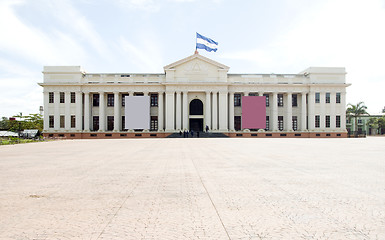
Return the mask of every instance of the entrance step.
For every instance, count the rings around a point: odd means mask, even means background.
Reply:
[[[227,138],[228,136],[222,133],[206,132],[199,132],[199,138]],[[181,133],[173,133],[166,137],[169,138],[184,138],[183,131],[181,135],[179,134]],[[197,138],[197,132],[194,132],[194,134],[193,138]],[[192,138],[191,134],[189,134],[188,138]]]

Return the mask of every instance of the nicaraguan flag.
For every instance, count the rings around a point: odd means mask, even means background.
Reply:
[[[196,33],[196,48],[203,49],[210,52],[212,51],[216,52],[217,51],[218,43],[211,39],[201,35],[198,33]]]

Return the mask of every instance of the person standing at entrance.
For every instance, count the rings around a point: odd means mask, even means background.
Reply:
[[[207,124],[206,127],[206,134],[209,130],[209,128]]]
[[[191,137],[193,138],[194,137],[194,133],[192,129],[190,132],[191,132]]]

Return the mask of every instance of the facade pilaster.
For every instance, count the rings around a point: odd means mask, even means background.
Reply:
[[[262,91],[258,91],[258,96],[263,96],[264,92]]]
[[[115,91],[114,94],[114,127],[113,131],[116,132],[120,131],[121,122],[120,118],[121,120],[120,108],[121,110],[120,102],[121,104],[120,96],[121,96],[119,92],[117,91]]]
[[[106,129],[106,119],[105,110],[106,106],[105,101],[105,93],[103,92],[99,92],[99,130],[100,132],[104,132]]]
[[[212,95],[212,128],[210,129],[214,130],[217,130],[218,128],[218,92],[213,92]]]
[[[158,92],[158,131],[163,131],[164,129],[164,98],[163,96],[164,92],[160,91],[162,92]]]
[[[44,131],[47,131],[49,128],[49,114],[50,116],[49,107],[49,92],[44,91],[44,121],[43,119],[44,125]]]
[[[54,93],[54,130],[59,130],[60,124],[60,92],[56,91]]]
[[[226,91],[222,91],[224,92],[219,92],[219,130],[222,131],[228,131],[228,92]]]
[[[65,93],[65,104],[64,102],[65,108],[65,130],[68,131],[71,129],[71,115],[70,108],[71,110],[70,95],[71,93],[67,91]]]
[[[235,130],[234,125],[234,92],[230,91],[232,92],[229,92],[229,129],[230,131],[234,131]]]
[[[76,104],[75,111],[75,128],[77,131],[81,131],[82,129],[82,104],[83,106],[82,99],[82,93],[81,91],[77,91],[75,94],[75,106]]]
[[[301,131],[306,131],[307,129],[307,113],[306,108],[307,110],[306,101],[306,93],[304,92],[302,93],[301,94]]]
[[[285,119],[284,129],[287,131],[291,131],[293,130],[292,123],[292,93],[288,93],[286,94],[285,95],[285,112],[284,121]]]
[[[206,95],[205,112],[205,125],[209,127],[210,130],[211,128],[211,93],[210,91],[206,91]],[[205,130],[205,127],[204,128]]]
[[[325,92],[321,92],[320,95],[320,115],[319,113],[320,117],[320,128],[321,130],[325,130],[326,129],[325,125],[326,113],[325,109],[326,105],[325,101],[326,97],[326,93]]]
[[[309,131],[314,131],[315,129],[315,93],[314,91],[310,91],[308,97],[308,127]]]
[[[343,113],[340,118],[341,118],[341,129],[344,131],[346,131],[346,114],[344,114],[346,112],[346,92],[341,92],[341,104],[340,102],[341,107],[340,111]]]
[[[176,130],[180,131],[182,127],[182,110],[181,97],[181,93],[182,92],[178,91],[176,93],[176,110],[175,108],[176,116]]]
[[[90,93],[88,92],[84,92],[84,131],[89,132],[90,130],[90,116],[91,112],[90,111]]]
[[[175,116],[175,111],[174,113],[175,105],[175,100],[174,102],[175,96],[174,91],[167,91],[166,94],[166,131],[174,131],[175,129],[175,120],[174,122]]]
[[[331,92],[330,101],[330,129],[332,130],[336,130],[336,92]]]
[[[278,111],[277,94],[278,94],[277,92],[273,92],[271,102],[272,102],[271,106],[272,110],[271,113],[271,117],[270,122],[272,127],[272,131],[278,131]]]
[[[183,96],[182,105],[183,105],[182,110],[183,122],[182,120],[183,127],[182,127],[184,130],[189,128],[189,120],[188,103],[188,92],[186,91],[183,92]]]

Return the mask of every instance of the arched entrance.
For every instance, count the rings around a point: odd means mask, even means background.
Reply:
[[[190,102],[189,113],[190,117],[189,121],[190,131],[192,130],[196,132],[199,131],[203,131],[203,105],[202,101],[198,99],[195,99]]]

